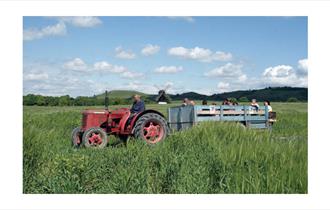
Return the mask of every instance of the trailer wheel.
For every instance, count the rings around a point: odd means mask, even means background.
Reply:
[[[81,145],[82,139],[82,133],[80,127],[76,127],[75,130],[74,128],[71,135],[72,145],[77,148],[78,147]]]
[[[146,143],[151,144],[155,144],[165,139],[169,132],[169,128],[168,128],[166,120],[161,116],[159,114],[153,113],[147,113],[140,117],[136,123],[134,129],[134,134],[135,138],[139,138],[145,141]]]
[[[84,132],[82,139],[84,146],[88,148],[93,148],[91,147],[98,148],[104,148],[107,144],[108,143],[107,136],[106,132],[102,129],[98,127],[93,127],[95,128],[91,128]]]

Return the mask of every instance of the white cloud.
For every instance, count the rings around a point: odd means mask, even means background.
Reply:
[[[174,87],[174,83],[170,81],[167,81],[167,83],[166,81],[164,85],[165,89],[168,89]]]
[[[102,22],[98,17],[88,16],[76,16],[74,17],[58,17],[59,20],[63,22],[65,22],[72,25],[76,27],[83,27],[87,28],[90,27],[94,27],[102,24]]]
[[[169,19],[176,20],[181,20],[192,23],[196,21],[195,20],[193,17],[189,16],[168,16]]]
[[[227,61],[231,60],[233,56],[232,55],[231,53],[227,53],[219,51],[218,51],[214,53],[212,57],[213,60],[218,61]]]
[[[161,89],[166,89],[166,92],[170,94],[173,94],[186,92],[189,91],[182,86],[177,84],[175,86],[174,83],[170,81],[167,81],[161,84],[156,85],[154,84],[150,84],[146,82],[143,81],[143,82],[135,80],[127,83],[117,88],[121,89],[136,90],[144,93],[151,94],[158,94],[158,91]]]
[[[139,72],[126,71],[124,72],[120,75],[120,76],[124,78],[132,79],[139,78],[144,76],[144,74]]]
[[[128,89],[135,90],[140,90],[140,89],[142,85],[142,83],[138,81],[132,81],[126,84],[125,83],[125,87]]]
[[[270,67],[264,70],[263,76],[273,78],[286,78],[290,76],[294,75],[294,72],[292,67],[287,65],[278,65],[280,66]]]
[[[263,83],[264,83],[270,86],[290,86],[299,87],[301,86],[306,87],[307,85],[307,76],[300,76],[297,72],[292,66],[286,65],[278,65],[278,66],[266,68],[263,73],[262,78]]]
[[[183,71],[183,67],[181,66],[159,66],[161,67],[157,67],[154,71],[154,72],[159,73],[166,73],[170,74],[173,73],[177,73],[181,71]]]
[[[41,39],[48,36],[62,36],[66,35],[66,25],[62,22],[60,22],[54,25],[50,25],[40,29],[36,28],[32,28],[26,29],[23,31],[23,40],[28,41],[39,39]]]
[[[44,72],[42,73],[29,73],[25,75],[24,76],[24,80],[27,81],[43,80],[48,79],[48,74]]]
[[[119,74],[122,78],[131,79],[139,78],[144,76],[144,74],[139,72],[130,71],[125,67],[123,66],[113,65],[105,61],[102,61],[94,63],[93,68],[95,70],[102,73],[106,73],[106,72]]]
[[[121,47],[120,46],[115,49],[116,56],[117,58],[126,59],[132,59],[136,58],[136,55],[131,51],[130,50],[126,51]]]
[[[72,60],[68,61],[63,64],[63,68],[68,70],[79,71],[84,72],[88,70],[88,67],[86,63],[80,58],[75,58]]]
[[[269,86],[276,87],[286,86],[297,87],[308,87],[307,66],[307,59],[303,59],[298,62],[298,66],[296,69],[289,65],[280,65],[266,68],[261,75],[257,75],[248,79],[247,75],[242,72],[243,66],[229,63],[223,66],[214,69],[206,73],[205,76],[216,77],[221,79],[217,85],[217,90],[220,92],[226,92],[238,90],[255,89],[260,88],[264,88]]]
[[[122,66],[113,65],[105,61],[100,61],[102,62],[98,62],[94,63],[94,69],[98,71],[105,72],[118,73],[122,73],[127,71],[127,68],[126,68]]]
[[[55,96],[65,95],[76,96],[91,95],[100,93],[112,86],[110,85],[99,81],[85,80],[81,78],[76,78],[64,76],[57,75],[46,80],[40,81],[30,81],[24,83],[24,93],[26,94],[30,93],[46,95]]]
[[[221,61],[228,61],[232,59],[232,54],[219,51],[213,52],[209,49],[202,48],[198,47],[192,48],[191,49],[180,46],[181,47],[174,47],[169,49],[168,52],[169,55],[175,56],[186,59],[197,60],[202,62]]]
[[[141,50],[141,54],[143,54],[145,56],[149,56],[157,53],[160,49],[161,48],[157,45],[153,45],[149,44],[147,45]]]
[[[308,73],[308,59],[302,59],[298,61],[298,71],[299,69],[298,73],[305,75],[309,74]]]
[[[78,71],[72,70],[70,71],[63,69],[64,64],[51,62],[50,63],[34,62],[29,62],[25,61],[23,68],[23,93],[27,94],[31,93],[35,94],[50,95],[55,96],[68,94],[71,96],[78,96],[98,94],[105,90],[120,89],[127,89],[126,85],[122,85],[122,80],[119,80],[118,77],[131,80],[140,78],[144,75],[142,73],[130,71],[126,67],[109,64],[105,61],[97,62],[93,65],[88,65],[88,63],[82,62],[87,66],[85,71]],[[71,64],[83,63],[77,59],[73,59]],[[147,84],[140,91],[147,90]],[[91,78],[90,75],[96,75],[97,78]],[[70,65],[66,67],[75,67],[78,65]],[[115,74],[119,76],[115,78],[112,74]],[[80,74],[71,75],[75,72]],[[108,79],[104,79],[105,76]],[[86,74],[87,73],[93,73],[91,74]],[[140,83],[145,83],[145,81]]]
[[[41,28],[29,28],[24,30],[23,33],[23,40],[25,41],[29,41],[39,39],[50,36],[63,36],[67,34],[67,28],[66,23],[72,25],[76,27],[94,27],[98,25],[102,24],[102,22],[99,18],[90,16],[78,16],[76,17],[50,17],[57,19],[58,23]]]
[[[173,47],[175,48],[171,48],[168,50],[168,54],[188,59],[204,60],[208,60],[210,57],[212,53],[209,49],[206,49],[197,47],[190,49],[189,49],[182,47]]]
[[[243,65],[239,64],[228,63],[224,65],[216,68],[204,74],[205,76],[215,78],[220,78],[220,80],[218,84],[217,85],[217,92],[228,92],[243,89],[249,89],[252,87],[251,86],[255,85],[253,80],[247,83],[248,78],[246,74],[243,71]]]
[[[220,93],[227,92],[231,91],[230,90],[230,84],[225,82],[219,82],[217,86],[218,89]]]
[[[81,91],[86,91],[84,82],[74,82],[78,81],[77,77],[72,77],[68,76],[68,71],[62,72],[60,66],[56,66],[56,64],[52,63],[33,62],[29,62],[24,64],[23,69],[23,90],[24,94],[30,94],[28,93],[47,95],[54,95],[54,96],[67,94],[74,95],[74,92],[82,94],[84,93]]]
[[[224,65],[214,69],[204,74],[205,76],[212,77],[218,77],[226,79],[233,79],[237,80],[241,82],[245,81],[247,78],[247,76],[243,73],[242,68],[243,66],[240,64],[236,64],[228,63]]]
[[[213,95],[215,93],[221,93],[235,91],[242,90],[246,90],[251,89],[260,88],[256,82],[255,80],[251,80],[251,82],[242,82],[234,80],[223,80],[225,81],[221,81],[217,84],[217,88],[216,91],[213,91]]]
[[[63,70],[63,64],[51,62],[37,62],[25,61],[23,68],[23,93],[27,94],[31,93],[36,94],[56,96],[63,95],[78,96],[91,95],[100,93],[107,88],[111,87],[109,83],[99,80],[91,82],[88,74],[71,75],[72,71]]]
[[[134,90],[149,94],[154,94],[158,93],[158,90],[152,85],[145,82],[140,82],[142,81],[133,80],[135,81],[131,81],[118,87],[119,89]]]
[[[81,58],[75,58],[75,59],[68,61],[67,62],[63,64],[63,68],[69,70],[80,72],[91,72],[93,71],[101,73],[112,73],[119,74],[120,76],[124,78],[131,79],[142,77],[144,76],[144,74],[139,72],[130,71],[125,67],[111,64],[105,61],[100,61],[93,64],[93,66],[90,66],[84,62]]]

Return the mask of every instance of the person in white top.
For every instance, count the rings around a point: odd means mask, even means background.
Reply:
[[[182,106],[193,105],[195,105],[195,102],[192,100],[187,99],[189,98],[184,98]]]
[[[252,107],[252,110],[258,111],[259,109],[259,104],[258,104],[256,99],[252,99],[250,106]]]
[[[269,100],[265,100],[264,102],[264,106],[267,106],[268,108],[268,112],[272,112],[272,107],[270,105],[270,101]]]

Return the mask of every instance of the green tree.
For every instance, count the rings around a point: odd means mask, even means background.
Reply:
[[[237,99],[232,97],[233,98],[228,98],[230,102],[231,101],[233,103],[238,103]]]
[[[60,96],[59,99],[59,105],[62,106],[66,106],[70,105],[70,96],[68,95],[64,95],[66,96]]]
[[[38,95],[36,97],[36,102],[35,100],[36,105],[41,106],[42,106],[46,105],[44,96]]]
[[[245,97],[240,97],[239,100],[241,102],[249,102],[249,99],[248,98],[244,96]]]
[[[299,100],[298,99],[294,97],[289,97],[291,98],[288,98],[287,102],[299,102]]]
[[[31,106],[36,104],[36,98],[34,94],[29,94],[25,96],[23,96],[23,105]]]

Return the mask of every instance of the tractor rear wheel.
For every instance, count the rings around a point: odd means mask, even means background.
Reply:
[[[81,145],[82,139],[82,133],[80,127],[75,127],[77,128],[73,129],[71,136],[72,141],[72,145],[75,147],[79,147]]]
[[[107,144],[108,143],[107,136],[106,132],[102,129],[98,127],[94,127],[85,131],[82,138],[82,141],[85,147],[90,148],[94,147],[95,148],[104,148]]]
[[[166,120],[161,116],[159,114],[153,113],[147,113],[140,117],[136,123],[134,129],[134,134],[135,138],[139,138],[145,141],[146,143],[151,144],[155,144],[165,139],[169,132],[169,128],[168,128]]]

